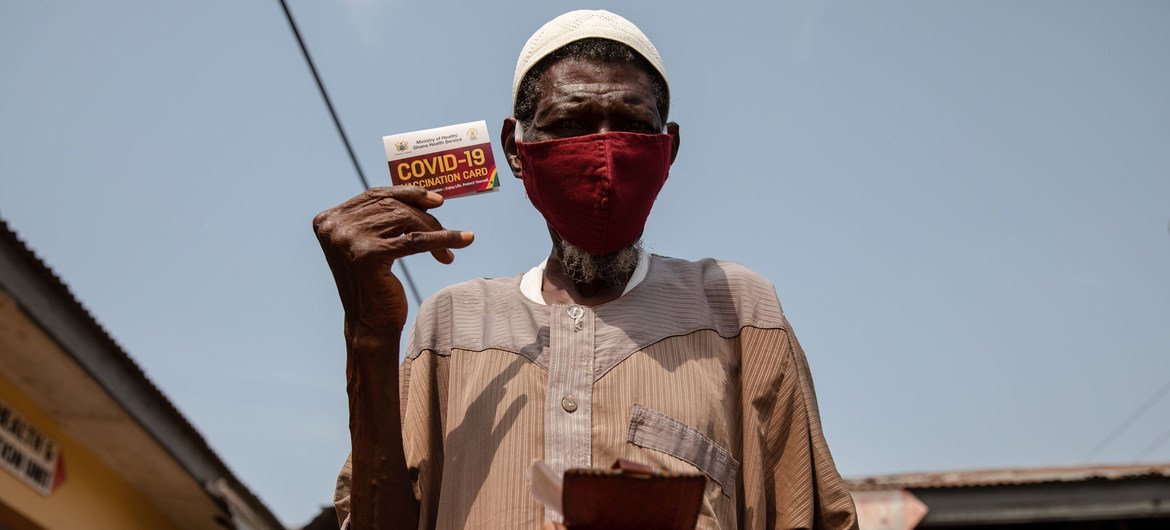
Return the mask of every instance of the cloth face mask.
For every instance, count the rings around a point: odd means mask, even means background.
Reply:
[[[536,142],[517,142],[523,180],[529,199],[560,237],[569,243],[591,253],[606,254],[628,247],[640,237],[654,202],[668,175],[673,141],[671,135],[622,132],[609,132]]]

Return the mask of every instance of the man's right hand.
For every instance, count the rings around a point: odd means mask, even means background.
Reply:
[[[371,189],[317,215],[313,221],[313,226],[335,280],[346,316],[347,335],[363,336],[371,333],[378,335],[389,330],[400,331],[405,324],[408,304],[401,284],[389,269],[394,259],[429,250],[441,263],[451,263],[454,257],[450,250],[470,245],[474,237],[472,233],[444,229],[437,219],[425,211],[443,204],[443,196],[416,186],[396,186]]]
[[[425,210],[442,205],[442,196],[412,185],[372,189],[314,217],[313,226],[334,277],[344,310],[347,354],[347,392],[349,396],[352,469],[350,500],[350,529],[359,530],[417,528],[418,514],[402,437],[398,385],[399,342],[409,306],[401,284],[391,272],[392,260],[429,250],[440,262],[449,263],[455,258],[449,249],[466,247],[473,241],[472,233],[447,230]]]

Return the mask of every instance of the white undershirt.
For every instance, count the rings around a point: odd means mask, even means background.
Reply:
[[[520,283],[520,289],[523,295],[534,302],[542,305],[546,305],[542,292],[543,274],[547,264],[547,258],[531,269],[522,276]],[[643,281],[647,275],[649,263],[649,252],[641,251],[639,255],[638,262],[631,276],[622,293],[622,297]]]

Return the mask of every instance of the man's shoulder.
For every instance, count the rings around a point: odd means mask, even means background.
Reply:
[[[440,355],[446,355],[455,347],[478,351],[490,347],[512,348],[507,332],[517,331],[508,327],[489,324],[502,322],[500,315],[522,315],[526,310],[526,305],[519,292],[519,276],[508,278],[481,278],[469,280],[443,288],[425,300],[420,307],[412,328],[405,355],[411,359],[424,350],[431,350]]]
[[[453,297],[492,293],[506,289],[515,288],[519,283],[520,275],[510,277],[492,278],[483,277],[471,279],[447,286],[441,289],[434,294],[431,298],[449,298]]]
[[[651,254],[651,265],[645,282],[676,291],[702,291],[712,295],[726,293],[738,299],[758,297],[776,299],[774,284],[761,274],[738,262],[713,258],[705,258],[694,260]],[[448,307],[457,302],[465,304],[471,303],[489,305],[495,302],[503,302],[523,297],[520,288],[522,273],[509,277],[471,279],[442,288],[423,302],[420,312]]]
[[[652,255],[656,274],[662,276],[667,280],[687,284],[700,284],[706,289],[731,288],[739,292],[755,292],[764,291],[775,295],[774,285],[767,278],[746,266],[737,262],[713,258],[705,258],[693,261],[684,259],[657,255]]]
[[[466,304],[470,302],[485,303],[502,300],[513,296],[519,293],[519,287],[520,275],[510,277],[494,278],[479,278],[471,279],[444,287],[427,298],[420,307],[420,313],[431,311],[457,303]]]
[[[744,326],[765,327],[783,327],[787,325],[773,284],[764,276],[741,264],[730,261],[708,258],[693,261],[654,255],[644,287],[641,303],[671,308],[680,321],[710,321],[723,334],[735,333]]]

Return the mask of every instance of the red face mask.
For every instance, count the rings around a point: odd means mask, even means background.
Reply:
[[[640,237],[653,204],[667,177],[671,161],[672,137],[666,134],[646,134],[623,132],[610,132],[530,143],[516,142],[524,183],[529,199],[561,238],[573,245],[593,254],[605,254],[628,247]]]

